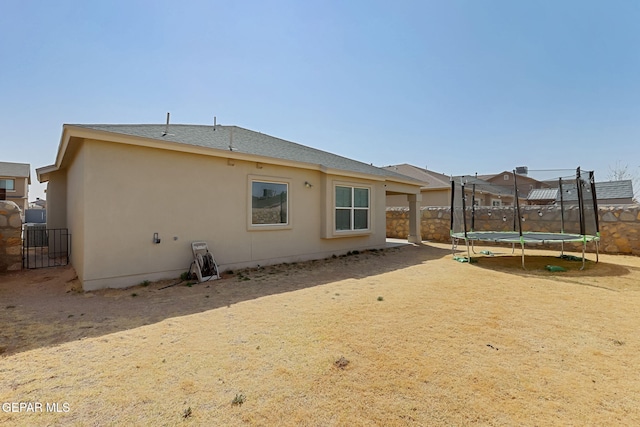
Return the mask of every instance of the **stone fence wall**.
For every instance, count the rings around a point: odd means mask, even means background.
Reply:
[[[20,270],[22,267],[22,222],[21,211],[16,203],[9,201],[0,201],[0,272],[12,270]]]
[[[627,254],[640,255],[640,205],[601,206],[598,213],[601,239],[599,248],[601,252],[612,254]],[[423,240],[435,242],[450,243],[450,218],[451,210],[447,207],[422,207],[421,212],[421,232]],[[559,209],[553,206],[522,206],[521,211],[523,219],[522,226],[524,231],[534,231],[559,232],[561,222]],[[507,207],[479,207],[476,212],[476,217],[481,227],[476,231],[492,230],[496,231],[513,224],[513,208]],[[409,208],[387,208],[387,237],[407,239],[409,231]],[[565,211],[565,231],[578,233],[579,228],[575,225],[579,214],[577,207],[571,207]],[[592,250],[591,245],[587,245],[587,250]]]

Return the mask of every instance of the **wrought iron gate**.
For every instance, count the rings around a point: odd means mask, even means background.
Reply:
[[[44,224],[27,224],[23,229],[23,241],[22,260],[23,268],[32,269],[67,265],[69,262],[69,258],[71,247],[71,236],[68,232],[68,229],[47,229]]]

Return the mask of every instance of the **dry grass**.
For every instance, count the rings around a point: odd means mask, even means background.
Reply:
[[[538,256],[527,258],[528,271],[520,270],[520,257],[487,257],[472,265],[453,262],[446,245],[424,245],[355,255],[319,262],[271,267],[224,276],[223,280],[187,287],[183,284],[163,289],[170,281],[126,290],[108,290],[84,294],[71,291],[73,270],[57,269],[0,276],[0,402],[68,402],[68,413],[0,413],[0,424],[21,425],[356,425],[640,425],[640,341],[640,258],[603,256],[599,264],[590,263],[584,272],[577,271],[578,263],[567,261],[568,272],[552,273],[542,267],[547,264],[561,265],[552,252],[530,251]]]

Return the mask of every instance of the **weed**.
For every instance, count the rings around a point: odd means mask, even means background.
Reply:
[[[191,417],[192,413],[192,409],[189,407],[183,411],[182,417],[185,419]]]
[[[141,284],[144,288],[145,287],[149,286],[150,282],[149,280],[143,280],[145,281],[141,282]]]
[[[191,287],[196,283],[194,282],[190,282],[192,281],[188,282],[185,284],[185,286],[190,287]]]
[[[240,406],[245,402],[246,398],[246,396],[242,394],[236,394],[236,395],[232,401],[232,405],[235,405]]]
[[[377,301],[383,301],[384,299],[382,296],[378,296]]]
[[[7,304],[6,309],[12,309],[17,307],[14,305],[8,305]]]
[[[613,344],[619,346],[621,346],[625,344],[625,342],[623,341],[617,340],[613,339],[615,340],[612,340]]]
[[[180,275],[180,279],[183,281],[189,280],[190,278],[190,272],[184,272]]]
[[[340,369],[343,369],[351,362],[348,360],[343,356],[342,356],[334,362],[334,366],[335,366]]]
[[[132,297],[136,297],[139,295],[136,293],[132,293],[131,295]]]
[[[71,318],[75,316],[72,314],[70,314],[66,317]]]

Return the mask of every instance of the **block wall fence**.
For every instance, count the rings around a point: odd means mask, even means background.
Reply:
[[[640,256],[640,205],[600,206],[598,212],[601,238],[599,249],[601,253],[614,254],[624,254]],[[450,207],[422,207],[421,212],[421,234],[424,241],[443,243],[451,243],[450,232]],[[397,207],[389,207],[386,212],[387,225],[386,229],[387,237],[406,239],[409,232],[409,208]],[[558,230],[559,210],[551,206],[523,206],[521,210],[522,216],[526,218],[537,216],[540,210],[544,210],[544,221],[537,220],[537,226],[543,227],[534,231],[552,231]],[[483,211],[491,209],[493,218],[502,218],[504,210],[510,208],[498,207],[483,207]],[[539,245],[540,248],[554,248],[558,245]],[[587,250],[592,252],[594,248],[592,244],[587,244]],[[525,221],[523,228],[529,224]],[[545,222],[549,229],[545,230]],[[564,246],[568,249],[572,248]]]

